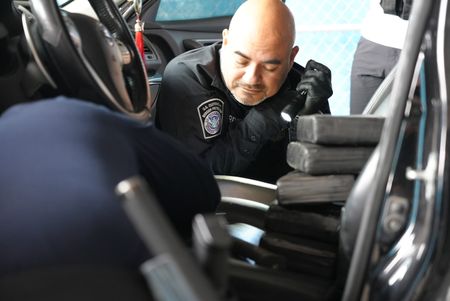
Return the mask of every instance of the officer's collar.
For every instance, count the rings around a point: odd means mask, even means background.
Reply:
[[[225,84],[225,82],[223,78],[222,73],[220,66],[220,57],[222,49],[222,42],[220,42],[215,45],[216,61],[216,68],[217,72],[216,73],[212,79],[212,81],[211,85],[216,88],[222,91],[222,92],[231,94]]]

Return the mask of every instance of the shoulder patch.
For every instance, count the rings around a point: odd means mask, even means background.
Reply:
[[[207,139],[215,137],[220,135],[222,127],[224,102],[218,98],[212,98],[200,104],[197,108],[198,113],[204,138]]]

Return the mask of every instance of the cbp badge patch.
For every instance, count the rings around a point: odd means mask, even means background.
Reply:
[[[204,138],[207,139],[220,135],[222,127],[223,111],[224,102],[217,98],[212,98],[200,104],[197,108],[202,129]]]

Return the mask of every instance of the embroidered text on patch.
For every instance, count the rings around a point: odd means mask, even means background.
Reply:
[[[224,102],[217,98],[212,98],[200,104],[197,108],[200,120],[204,138],[207,139],[220,135],[222,127],[223,111]]]

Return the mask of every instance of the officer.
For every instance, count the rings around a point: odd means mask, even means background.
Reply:
[[[305,107],[315,107],[323,113],[330,113],[327,100],[332,94],[330,70],[322,64],[312,61],[308,62],[305,69],[293,63],[299,48],[293,46],[295,37],[295,24],[292,14],[284,3],[278,0],[248,0],[239,7],[232,19],[229,28],[223,30],[223,42],[193,50],[180,55],[169,63],[164,74],[156,112],[156,125],[181,141],[189,148],[206,159],[215,174],[237,175],[272,182],[290,169],[286,163],[286,147],[288,140],[287,123],[280,118],[280,111],[297,96],[296,90],[307,90],[307,98]]]

